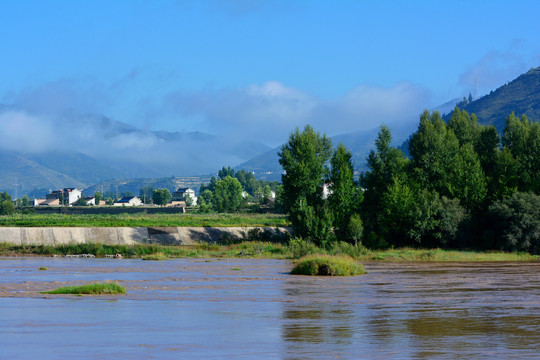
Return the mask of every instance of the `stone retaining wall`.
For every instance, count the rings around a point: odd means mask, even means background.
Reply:
[[[290,228],[252,227],[0,227],[0,242],[9,243],[15,245],[56,245],[90,243],[98,243],[116,245],[152,244],[169,245],[188,245],[200,242],[221,242],[225,240],[237,239],[260,238],[261,240],[279,237],[287,237],[290,233]]]

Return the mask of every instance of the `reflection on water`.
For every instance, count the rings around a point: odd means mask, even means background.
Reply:
[[[535,359],[540,352],[538,337],[540,326],[540,263],[473,264],[409,264],[377,263],[365,264],[368,275],[345,278],[318,278],[287,275],[291,262],[272,260],[174,260],[162,262],[145,262],[137,260],[21,258],[0,260],[0,359],[51,359],[72,357],[110,359],[117,358],[148,359],[207,358],[284,359],[353,359],[504,358]],[[42,295],[37,292],[61,286],[108,280],[117,281],[128,289],[128,295],[116,297],[79,297]],[[38,271],[41,266],[47,267],[48,271]]]

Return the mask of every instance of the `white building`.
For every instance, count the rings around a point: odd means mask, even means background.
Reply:
[[[193,189],[189,188],[180,188],[172,194],[172,201],[186,201],[186,196],[189,196],[193,200],[192,205],[196,205],[197,203],[197,198]]]
[[[71,205],[77,201],[78,199],[82,197],[82,190],[75,188],[65,188],[54,191],[51,191],[51,193],[46,195],[46,200],[52,200],[54,199],[63,200],[64,203]],[[62,201],[59,202],[62,203]]]
[[[143,203],[140,198],[133,196],[131,197],[124,197],[119,200],[112,205],[116,206],[141,206],[144,204]]]

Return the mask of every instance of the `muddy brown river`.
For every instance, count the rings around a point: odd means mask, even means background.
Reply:
[[[288,275],[292,262],[279,260],[211,259],[181,259],[156,262],[135,260],[43,258],[0,258],[0,359],[357,359],[540,359],[540,263],[365,263],[367,275],[343,278],[306,277]],[[43,295],[38,292],[63,286],[115,280],[127,288],[127,294],[119,296],[75,296]]]

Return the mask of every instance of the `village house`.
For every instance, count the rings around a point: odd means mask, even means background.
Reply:
[[[95,201],[95,197],[91,196],[88,196],[84,197],[84,199],[86,203],[86,204],[91,206],[96,205]]]
[[[180,188],[172,194],[172,200],[173,202],[180,201],[186,201],[186,196],[189,196],[192,200],[192,205],[196,205],[197,203],[197,198],[193,189],[189,188]]]
[[[112,205],[116,206],[141,206],[144,204],[141,200],[140,198],[134,196],[131,196],[127,197],[123,197]]]
[[[44,202],[40,203],[40,205],[49,206],[58,206],[63,204],[70,205],[74,203],[80,198],[82,197],[82,190],[75,188],[65,188],[60,190],[51,191],[51,193],[46,195],[46,198]]]

